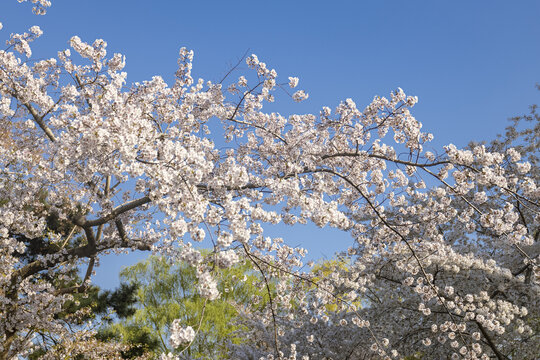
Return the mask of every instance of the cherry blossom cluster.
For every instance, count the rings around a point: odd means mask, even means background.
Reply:
[[[194,330],[190,325],[185,328],[181,327],[181,325],[178,320],[174,320],[171,326],[170,344],[175,348],[179,347],[180,345],[184,345],[188,344],[194,340],[196,334]]]
[[[31,10],[37,15],[45,15],[46,13],[47,8],[51,6],[51,1],[49,0],[31,0],[31,1],[34,5],[33,9]],[[17,0],[20,3],[29,1],[27,0]]]

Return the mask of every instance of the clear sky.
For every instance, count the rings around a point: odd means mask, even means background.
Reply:
[[[399,86],[409,95],[419,96],[419,103],[412,112],[435,137],[434,147],[450,143],[462,146],[472,140],[488,140],[504,130],[507,118],[527,112],[528,106],[538,102],[540,93],[534,88],[540,77],[540,1],[408,1],[362,0],[348,1],[290,0],[286,1],[158,0],[149,1],[131,0],[53,0],[53,5],[44,18],[30,15],[30,4],[18,4],[17,0],[0,0],[0,21],[4,26],[0,38],[5,39],[10,32],[20,32],[37,23],[46,34],[34,45],[34,59],[54,56],[57,51],[68,47],[69,38],[77,34],[87,43],[101,37],[108,42],[108,51],[126,54],[128,82],[142,81],[158,74],[170,80],[174,74],[179,47],[185,46],[195,51],[194,76],[218,81],[248,49],[277,71],[283,81],[289,76],[300,76],[300,87],[310,93],[310,98],[300,105],[286,104],[276,110],[284,114],[295,112],[318,112],[323,105],[333,107],[350,96],[361,109],[376,95],[384,96]],[[337,250],[347,246],[349,240],[333,231],[317,231],[307,227],[278,229],[276,233],[288,236],[291,244],[301,244],[309,249],[312,257],[331,256]],[[115,286],[119,267],[145,257],[141,255],[127,258],[111,257],[104,259],[95,279],[98,284],[106,287]]]

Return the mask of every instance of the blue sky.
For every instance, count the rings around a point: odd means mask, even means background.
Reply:
[[[289,76],[300,76],[300,87],[310,94],[310,99],[299,105],[284,101],[276,110],[284,114],[295,112],[318,112],[323,105],[333,107],[350,96],[362,109],[376,95],[384,96],[399,86],[408,94],[419,96],[419,103],[412,112],[435,137],[434,147],[450,143],[462,146],[472,140],[488,140],[504,130],[507,118],[527,112],[528,106],[539,101],[535,83],[540,81],[540,2],[536,1],[303,1],[258,1],[108,0],[56,0],[45,17],[30,16],[30,4],[20,4],[15,0],[1,0],[0,5],[0,21],[4,25],[0,38],[5,39],[10,32],[21,32],[35,24],[39,24],[46,34],[34,46],[34,58],[54,56],[58,50],[66,48],[70,37],[76,34],[89,43],[96,38],[106,39],[110,53],[120,52],[126,55],[128,82],[142,81],[158,74],[169,80],[174,74],[179,47],[185,46],[195,51],[194,76],[218,81],[248,49],[280,74],[283,81]],[[290,243],[305,245],[314,257],[328,256],[349,243],[345,235],[332,231],[318,231],[307,228],[283,228],[274,231],[290,238]],[[106,257],[97,271],[96,282],[106,287],[115,286],[119,267],[144,257],[140,255],[127,258]]]

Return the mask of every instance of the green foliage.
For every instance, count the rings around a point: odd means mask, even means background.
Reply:
[[[101,330],[97,335],[98,339],[105,342],[108,341],[123,342],[129,345],[129,349],[122,352],[122,357],[126,359],[133,359],[144,355],[150,353],[159,348],[159,340],[154,335],[152,329],[144,326],[139,326],[136,324],[126,324],[122,326],[115,325]]]
[[[136,294],[137,286],[134,284],[121,284],[120,287],[113,291],[109,290],[101,290],[96,286],[91,286],[83,293],[77,293],[73,294],[73,300],[68,301],[64,304],[63,309],[57,316],[60,318],[65,318],[83,309],[90,309],[87,313],[87,317],[79,318],[78,322],[83,322],[91,318],[99,316],[105,317],[105,320],[112,321],[107,317],[110,308],[114,313],[120,317],[127,317],[133,315],[135,311],[134,305],[136,301]]]
[[[118,339],[132,346],[136,346],[154,354],[161,352],[175,352],[168,343],[169,328],[175,319],[180,319],[182,325],[200,329],[195,341],[185,351],[191,358],[209,359],[225,357],[226,345],[230,342],[238,344],[245,340],[237,336],[240,326],[235,321],[240,306],[252,306],[253,295],[263,300],[258,304],[265,307],[265,288],[253,273],[251,265],[246,262],[238,264],[228,269],[215,269],[214,274],[218,281],[218,288],[221,294],[218,300],[207,302],[198,295],[195,269],[184,264],[171,264],[163,258],[152,256],[146,260],[121,271],[121,281],[132,286],[136,286],[137,309],[133,315],[125,317],[101,332],[101,336]],[[131,354],[125,354],[125,358],[132,358],[143,353],[135,352]],[[180,348],[176,352],[184,350]]]

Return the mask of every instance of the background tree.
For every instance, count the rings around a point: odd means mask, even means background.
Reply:
[[[121,317],[127,317],[134,313],[135,294],[136,286],[123,284],[116,290],[101,290],[98,286],[86,284],[90,276],[87,272],[84,280],[79,277],[79,268],[72,268],[61,272],[53,271],[38,274],[31,280],[36,284],[49,281],[55,288],[60,288],[72,293],[71,298],[62,304],[61,311],[55,314],[55,318],[63,323],[65,331],[61,336],[56,332],[38,329],[33,330],[34,342],[28,358],[33,359],[53,357],[63,352],[72,358],[77,358],[76,348],[81,347],[81,343],[77,345],[71,343],[67,349],[62,338],[68,333],[76,337],[75,333],[85,328],[84,323],[99,323],[112,321],[110,315],[115,314]],[[73,227],[70,228],[67,222],[60,219],[55,211],[51,211],[51,206],[47,200],[47,192],[43,191],[39,196],[37,205],[32,211],[38,214],[46,214],[46,232],[41,236],[29,238],[22,234],[14,233],[10,235],[25,246],[24,252],[13,254],[21,264],[27,265],[37,262],[39,258],[47,254],[51,254],[64,249],[68,250],[80,245],[82,241],[81,233],[77,233]],[[77,338],[78,342],[90,342],[96,346],[99,342],[91,333],[87,333],[83,338]],[[100,344],[102,346],[118,353],[116,349],[127,349],[127,347],[118,347],[113,344]],[[62,237],[66,240],[61,244],[54,241]],[[16,150],[18,145],[11,144]]]
[[[162,352],[167,353],[174,350],[178,353],[184,353],[188,358],[205,359],[226,358],[228,343],[237,344],[246,342],[250,340],[239,336],[240,325],[235,321],[240,308],[251,307],[254,302],[263,308],[268,301],[264,288],[261,289],[261,282],[254,274],[249,263],[244,261],[228,268],[218,270],[216,276],[217,284],[221,297],[210,303],[200,296],[197,290],[198,282],[195,270],[186,264],[172,264],[162,257],[151,256],[146,260],[122,270],[120,277],[125,287],[136,287],[137,310],[128,316],[121,316],[122,321],[114,324],[103,331],[101,337],[112,337],[152,353],[156,356]],[[175,350],[169,343],[172,325],[175,320],[199,330],[197,337],[188,347],[184,346]],[[212,256],[207,252],[204,256]]]
[[[64,324],[65,332],[56,332],[36,330],[32,352],[27,356],[30,360],[59,358],[83,360],[95,358],[101,356],[116,357],[120,358],[122,354],[137,351],[131,346],[124,345],[111,341],[103,341],[97,334],[99,327],[112,322],[115,317],[126,317],[132,315],[135,311],[134,305],[136,301],[135,294],[136,287],[132,285],[122,284],[119,288],[112,290],[102,290],[94,285],[90,286],[81,293],[74,293],[72,299],[64,303],[60,312],[56,314],[56,318]],[[72,275],[71,286],[81,282],[76,280],[78,275]],[[88,353],[89,346],[95,348],[93,353]],[[102,348],[102,354],[98,348]],[[71,339],[66,342],[66,338]]]

